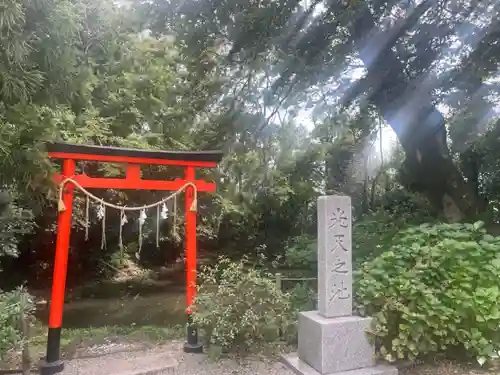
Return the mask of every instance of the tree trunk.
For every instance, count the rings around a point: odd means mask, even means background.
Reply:
[[[440,208],[445,216],[450,221],[457,221],[467,216],[473,216],[484,208],[481,201],[475,193],[473,185],[465,181],[462,175],[452,160],[442,134],[438,134],[426,136],[423,140],[405,148],[406,156],[404,167],[408,177],[407,181],[408,185],[412,190],[424,193],[435,206]]]
[[[384,118],[394,130],[406,153],[404,169],[408,178],[408,186],[426,195],[434,205],[440,209],[450,221],[457,221],[466,216],[473,216],[486,207],[470,185],[466,182],[452,160],[446,141],[446,128],[443,116],[433,105],[431,96],[432,82],[419,81],[411,82],[406,75],[401,62],[391,48],[400,35],[415,25],[420,17],[436,1],[423,1],[408,18],[386,32],[378,31],[371,13],[364,1],[359,1],[355,19],[351,24],[350,30],[355,46],[360,52],[360,56],[368,71],[365,83],[369,87],[368,100],[377,107]]]
[[[347,187],[349,180],[348,168],[351,162],[352,162],[353,154],[348,145],[337,143],[338,144],[333,143],[331,151],[326,158],[326,191],[332,193],[338,194],[341,193],[348,194]]]

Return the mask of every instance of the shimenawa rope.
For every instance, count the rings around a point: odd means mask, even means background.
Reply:
[[[193,201],[189,211],[197,212],[197,188],[193,183],[189,182],[170,195],[154,203],[146,205],[135,207],[122,206],[107,202],[91,193],[83,187],[76,181],[72,178],[65,178],[59,185],[59,190],[58,211],[61,212],[67,210],[63,200],[63,194],[65,185],[70,182],[78,189],[86,195],[86,205],[85,209],[86,213],[86,228],[85,239],[88,240],[89,216],[89,200],[92,199],[100,204],[102,228],[101,248],[105,248],[106,244],[105,229],[106,207],[116,209],[120,211],[120,221],[119,246],[123,257],[122,226],[128,221],[124,211],[140,211],[139,226],[139,249],[136,255],[138,257],[142,247],[142,226],[146,217],[145,210],[150,208],[157,207],[156,244],[159,248],[159,226],[160,214],[159,207],[171,199],[174,198],[174,221],[173,234],[176,235],[176,225],[177,197],[180,193],[184,191],[189,187],[193,187]]]

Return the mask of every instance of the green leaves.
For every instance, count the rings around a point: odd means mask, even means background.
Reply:
[[[200,284],[198,288],[198,294],[193,306],[193,322],[203,330],[210,345],[216,347],[218,352],[243,351],[249,347],[256,348],[273,342],[279,337],[280,331],[284,331],[290,326],[292,313],[289,295],[277,290],[275,282],[267,275],[251,267],[245,261],[233,262],[226,258],[221,257],[216,264],[211,267],[205,267],[199,275]]]
[[[373,260],[364,264],[356,278],[356,304],[374,318],[370,334],[380,347],[380,355],[388,360],[412,359],[435,352],[450,349],[457,345],[464,347],[472,357],[476,357],[481,364],[494,357],[500,349],[500,338],[498,331],[500,324],[500,269],[499,250],[500,238],[486,234],[481,221],[473,224],[443,224],[415,226],[399,232],[395,237],[391,249]]]
[[[473,224],[474,231],[475,229],[476,231],[484,227],[485,223],[482,221],[478,221]]]
[[[34,304],[32,299],[22,287],[12,292],[6,293],[0,292],[0,359],[3,359],[4,356],[9,350],[18,349],[23,342],[28,338],[23,337],[21,326],[21,318],[24,317],[26,318],[34,312]]]
[[[17,246],[22,236],[31,232],[35,225],[33,216],[31,212],[18,207],[14,202],[5,205],[6,202],[0,202],[0,256],[5,256],[16,257],[18,254],[18,250]],[[9,196],[9,192],[2,192],[7,196]]]

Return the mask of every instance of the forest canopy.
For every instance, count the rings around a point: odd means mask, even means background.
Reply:
[[[500,146],[498,142],[498,66],[500,56],[498,2],[465,0],[446,1],[428,0],[399,2],[372,0],[343,2],[274,0],[138,1],[121,2],[86,0],[9,0],[0,7],[0,148],[1,268],[24,267],[30,278],[48,279],[53,258],[57,194],[49,176],[57,166],[46,159],[45,144],[50,141],[169,150],[222,150],[225,156],[219,168],[206,176],[218,182],[217,194],[200,196],[199,247],[211,253],[249,254],[258,251],[275,258],[300,239],[316,235],[316,197],[329,192],[352,196],[362,254],[407,224],[438,220],[454,221],[483,219],[494,229],[498,215]],[[71,258],[81,267],[81,274],[96,272],[98,260],[111,258],[114,250],[99,249],[99,223],[93,212],[91,231],[97,239],[84,243],[82,196],[76,199]],[[94,192],[111,201],[129,205],[149,203],[161,194],[136,191],[109,191]],[[162,227],[161,242],[170,250],[154,261],[170,262],[181,253],[183,237],[168,224]],[[94,175],[120,175],[117,166],[88,164],[84,167]],[[178,177],[175,169],[147,167],[143,172],[146,176]],[[110,249],[117,245],[118,218],[108,218]],[[137,238],[136,230],[131,230],[126,241],[133,248]],[[146,242],[153,244],[154,224],[149,225]]]

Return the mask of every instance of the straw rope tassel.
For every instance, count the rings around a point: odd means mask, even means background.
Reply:
[[[156,229],[156,247],[159,248],[159,236],[160,218],[160,205],[158,205],[157,208],[157,212]]]
[[[173,214],[174,218],[173,223],[173,233],[174,241],[177,235],[177,196],[175,196],[174,199],[174,203]]]
[[[102,223],[101,246],[101,249],[105,249],[106,247],[106,207],[103,203],[103,216],[101,221]]]
[[[139,232],[138,247],[138,251],[136,255],[137,259],[139,259],[139,257],[142,247],[142,228],[143,224],[141,223],[139,223]]]
[[[124,219],[125,213],[123,209],[120,212],[120,219],[119,238],[119,242],[120,256],[122,263],[123,261],[123,249],[124,251],[123,242],[123,231]]]
[[[62,212],[66,210],[66,207],[63,200],[64,185],[66,184],[61,183],[61,185],[59,191],[58,208],[58,212]]]
[[[197,192],[196,188],[193,188],[193,200],[190,209],[191,212],[196,212],[197,210]]]
[[[89,240],[89,236],[90,218],[90,200],[88,196],[86,196],[85,209],[85,241],[87,241]]]
[[[145,210],[144,208],[140,210],[139,219],[139,234],[138,247],[138,251],[136,254],[136,258],[139,259],[141,250],[142,250],[143,236],[143,226],[145,222],[147,216],[146,215]]]

